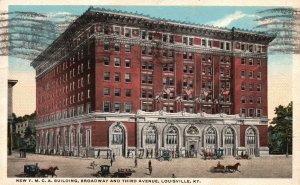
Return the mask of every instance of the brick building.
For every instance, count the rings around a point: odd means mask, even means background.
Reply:
[[[275,37],[260,33],[247,31],[234,28],[230,29],[212,27],[152,18],[140,15],[101,9],[90,8],[72,24],[37,58],[31,64],[36,70],[36,81],[37,115],[36,119],[37,139],[37,152],[65,155],[105,155],[111,151],[117,155],[149,155],[153,157],[159,154],[162,149],[168,149],[186,156],[194,156],[202,150],[210,151],[218,148],[223,149],[226,155],[235,155],[241,150],[253,155],[268,154],[267,133],[267,46]]]

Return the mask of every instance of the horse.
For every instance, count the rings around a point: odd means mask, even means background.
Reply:
[[[40,169],[39,172],[39,176],[44,177],[48,176],[49,175],[53,176],[51,177],[55,176],[57,177],[57,175],[55,173],[56,170],[60,170],[59,169],[56,165],[55,167],[51,167],[48,169]]]
[[[229,172],[233,172],[237,171],[241,172],[238,170],[238,166],[242,166],[241,165],[239,162],[234,165],[233,166],[231,165],[226,166],[226,168]]]

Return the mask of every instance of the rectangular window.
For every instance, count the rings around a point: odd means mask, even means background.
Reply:
[[[126,89],[125,92],[125,96],[127,97],[131,97],[131,89]]]
[[[125,44],[125,52],[130,52],[131,50],[131,45],[129,44]]]
[[[104,102],[103,105],[103,111],[106,112],[110,112],[110,102]]]
[[[189,38],[189,45],[193,45],[193,38]]]
[[[246,117],[246,109],[242,108],[240,110],[241,117]]]
[[[142,98],[146,98],[147,93],[145,89],[142,89]]]
[[[183,59],[187,59],[187,52],[184,52],[183,55]]]
[[[148,84],[152,84],[153,82],[153,78],[150,74],[148,77]]]
[[[117,67],[121,66],[120,65],[120,58],[114,58],[114,65]]]
[[[150,62],[148,62],[148,69],[151,70],[153,69],[153,64],[150,60]]]
[[[261,89],[261,84],[258,84],[257,87],[257,91],[259,91],[260,93]]]
[[[146,69],[146,62],[144,61],[142,61],[142,65],[141,63],[142,69]]]
[[[170,77],[169,80],[169,85],[173,86],[174,84],[174,78]]]
[[[151,98],[149,99],[153,98],[153,94],[151,90],[148,90],[148,98]]]
[[[120,88],[116,88],[114,91],[114,95],[116,96],[120,96],[121,94],[121,89]]]
[[[120,27],[119,26],[115,26],[114,29],[114,34],[119,35],[120,35]]]
[[[260,66],[261,66],[261,59],[257,59],[257,65]]]
[[[151,56],[152,56],[152,48],[148,48],[148,55]]]
[[[144,75],[142,75],[141,80],[142,84],[145,84],[146,82],[146,76]]]
[[[244,65],[246,64],[246,58],[241,58],[241,64]]]
[[[193,59],[193,57],[192,53],[187,54],[189,55],[189,59]]]
[[[165,34],[163,34],[163,39],[162,37],[163,41],[163,42],[167,42],[167,35]]]
[[[247,84],[243,83],[241,85],[241,90],[244,91],[246,90],[246,85]]]
[[[261,79],[261,72],[257,72],[257,79]]]
[[[110,89],[108,88],[103,88],[103,95],[110,95]]]
[[[254,62],[253,64],[253,58],[249,58],[249,65],[252,66],[253,66]]]
[[[115,43],[114,46],[115,51],[120,51],[120,43]]]
[[[208,40],[208,47],[211,48],[212,48],[212,40]]]
[[[125,112],[131,112],[132,107],[131,103],[125,103]]]
[[[119,82],[120,80],[120,73],[115,73],[114,76],[116,82]]]
[[[241,98],[241,103],[244,103],[242,104],[246,103],[246,98],[247,97],[243,96]]]
[[[174,43],[174,36],[173,35],[169,35],[169,41],[170,43]]]
[[[107,65],[105,66],[109,65],[109,61],[110,63],[109,58],[110,57],[106,57],[106,55],[103,59],[104,65]]]
[[[104,72],[104,80],[110,80],[110,72]]]
[[[129,28],[125,28],[125,37],[131,37],[131,29]]]
[[[226,42],[226,50],[230,50],[230,43]]]
[[[163,71],[167,71],[168,69],[168,64],[163,64]]]
[[[249,52],[253,52],[253,45],[251,45],[253,44],[249,45]]]
[[[254,89],[254,84],[249,84],[249,91],[253,91]]]
[[[120,110],[120,103],[114,103],[114,110],[115,112],[119,112]]]
[[[257,117],[261,117],[262,115],[262,109],[256,109],[256,115]]]
[[[254,109],[253,108],[249,108],[248,111],[248,116],[250,117],[254,117]]]
[[[255,97],[251,96],[249,98],[249,103],[252,104],[254,103],[254,98]]]
[[[206,39],[202,39],[202,46],[206,47]]]
[[[220,49],[222,49],[223,51],[224,47],[224,42],[220,42]]]
[[[104,42],[104,46],[103,44],[104,48],[104,50],[109,50],[110,43],[108,42]]]
[[[186,44],[187,46],[188,42],[188,37],[183,37],[182,40],[183,44]]]
[[[126,73],[125,76],[125,82],[131,82],[131,74],[130,73]]]
[[[125,67],[131,67],[131,63],[130,59],[125,59]]]
[[[173,73],[174,69],[174,65],[173,64],[169,64],[169,71],[172,71]]]
[[[142,54],[145,55],[146,55],[146,47],[142,47]]]
[[[252,78],[254,77],[254,71],[250,70],[249,73],[249,77]]]
[[[261,104],[262,100],[262,98],[261,97],[257,97],[257,104]]]
[[[153,38],[153,33],[152,32],[148,32],[148,40],[152,40]]]
[[[142,39],[146,39],[146,31],[141,31],[141,37]]]
[[[246,75],[245,71],[243,69],[241,72],[241,76],[243,79]]]

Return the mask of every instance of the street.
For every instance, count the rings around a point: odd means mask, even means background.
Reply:
[[[292,178],[292,156],[287,157],[283,156],[264,156],[250,159],[251,160],[237,160],[231,156],[220,160],[204,160],[203,158],[186,158],[172,159],[172,161],[159,161],[155,159],[151,159],[152,167],[152,175],[149,174],[148,163],[150,159],[138,159],[136,169],[134,159],[130,158],[117,157],[110,170],[111,174],[119,170],[117,169],[131,169],[137,171],[130,177],[135,178],[141,177],[148,178],[172,178],[173,173],[176,178]],[[13,155],[8,157],[8,177],[16,177],[16,175],[23,173],[24,164],[34,164],[38,163],[39,168],[48,168],[51,166],[58,166],[59,170],[55,171],[58,178],[67,177],[79,177],[94,178],[101,165],[110,165],[110,159],[100,158],[102,159],[58,156],[52,156],[32,154],[27,154],[27,158],[19,158],[19,153],[13,153]],[[238,162],[242,165],[238,168],[240,172],[226,173],[213,173],[209,170],[213,167],[217,166],[218,162],[219,161],[221,165],[233,165]],[[89,165],[95,160],[95,167],[94,169]]]

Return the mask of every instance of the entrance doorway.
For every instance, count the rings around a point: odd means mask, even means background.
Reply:
[[[186,155],[186,156],[190,158],[194,158],[197,157],[198,151],[197,152],[198,148],[198,140],[189,140],[188,143],[188,147],[187,147],[188,149]]]

